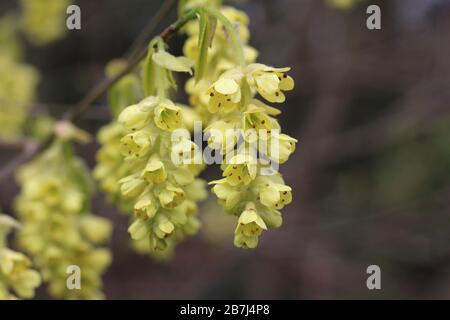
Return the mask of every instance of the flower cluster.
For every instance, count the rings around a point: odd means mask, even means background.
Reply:
[[[175,141],[171,138],[171,131],[183,127],[182,108],[174,104],[171,100],[151,96],[136,104],[128,107],[119,115],[119,122],[126,128],[127,134],[121,138],[121,150],[126,162],[132,167],[133,173],[119,181],[122,194],[133,201],[134,220],[129,229],[132,238],[143,245],[147,245],[155,255],[169,255],[175,244],[188,235],[192,235],[196,233],[200,224],[197,218],[197,207],[196,202],[201,200],[206,196],[203,181],[196,177],[202,169],[202,165],[185,164],[181,161],[173,161],[173,156],[184,155],[188,153],[195,155],[198,148],[190,139],[188,133]]]
[[[35,264],[42,274],[43,280],[47,283],[50,294],[57,298],[82,299],[99,299],[103,297],[101,290],[101,276],[112,260],[110,250],[97,246],[106,242],[110,236],[112,228],[109,221],[89,213],[89,201],[93,190],[88,171],[82,162],[73,156],[70,142],[57,139],[50,148],[37,158],[20,169],[18,175],[18,180],[22,187],[22,192],[17,198],[15,204],[22,226],[17,236],[20,247],[32,256]],[[68,266],[77,265],[81,269],[80,290],[70,289],[66,286]]]
[[[5,215],[0,215],[0,300],[14,300],[18,298],[33,298],[35,289],[41,284],[41,278],[39,273],[31,268],[31,261],[22,253],[9,249],[6,245],[6,237],[10,229],[14,227],[18,227],[18,223],[10,217]],[[10,291],[14,291],[15,295]]]
[[[223,179],[210,182],[214,185],[213,190],[226,212],[238,217],[238,225],[235,231],[235,246],[252,249],[257,246],[259,237],[264,229],[280,227],[282,220],[280,210],[292,201],[291,188],[285,184],[280,173],[274,171],[272,166],[285,162],[294,151],[297,140],[285,134],[280,134],[280,127],[275,117],[280,111],[268,105],[255,95],[271,103],[281,103],[285,101],[285,92],[294,89],[294,81],[288,74],[289,68],[275,68],[254,62],[257,57],[256,51],[247,45],[249,38],[248,17],[238,10],[209,3],[210,8],[205,11],[218,20],[214,39],[210,44],[207,58],[201,56],[201,48],[195,43],[201,29],[190,26],[186,29],[189,36],[184,47],[185,54],[193,59],[208,59],[208,67],[200,81],[194,78],[189,80],[186,88],[190,96],[190,101],[209,124],[205,131],[209,135],[208,144],[222,154],[227,159],[222,166]]]
[[[145,73],[146,79],[157,77],[155,73],[147,76],[148,68],[158,70],[158,81],[151,79],[153,89],[146,87],[142,79],[142,72],[132,73],[123,78],[108,91],[108,104],[114,117],[112,122],[100,130],[98,137],[101,147],[97,155],[98,163],[93,174],[99,181],[101,189],[106,193],[110,201],[117,205],[122,212],[132,213],[130,231],[134,233],[132,245],[137,252],[144,254],[150,254],[153,258],[160,259],[168,258],[172,253],[176,243],[186,235],[196,232],[198,222],[195,217],[197,209],[195,202],[205,197],[202,181],[194,178],[202,168],[198,166],[179,166],[171,165],[171,141],[170,134],[174,129],[181,128],[192,130],[196,115],[187,107],[173,104],[170,100],[152,97],[142,100],[144,87],[150,92],[159,87],[162,93],[167,90],[168,68],[175,71],[189,71],[191,62],[171,56],[163,48],[155,53],[152,45],[149,50],[149,59]],[[157,227],[153,233],[151,225],[156,225],[167,216],[172,221],[174,228],[173,232],[168,229],[166,234],[160,234]],[[121,70],[121,61],[115,61],[107,67],[107,74],[111,77]],[[135,193],[129,190],[136,177],[147,185]],[[132,231],[144,224],[148,226],[141,229],[141,235]],[[174,202],[170,200],[171,191],[177,196]],[[172,150],[184,146],[179,142]],[[142,233],[148,227],[148,234]],[[155,44],[160,41],[156,39]]]

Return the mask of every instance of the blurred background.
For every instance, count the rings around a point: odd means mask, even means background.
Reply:
[[[118,213],[99,192],[93,200],[93,212],[114,221],[114,236],[111,243],[114,259],[104,278],[104,290],[108,299],[325,299],[364,298],[375,299],[450,298],[450,0],[413,0],[355,1],[353,6],[346,6],[346,1],[338,1],[336,6],[325,0],[249,0],[232,3],[250,16],[251,44],[260,51],[259,61],[268,65],[292,67],[291,74],[296,81],[296,89],[288,93],[279,118],[283,131],[299,140],[298,149],[280,169],[287,183],[293,188],[294,201],[283,209],[284,226],[264,233],[256,250],[241,250],[233,246],[234,221],[224,215],[213,196],[201,205],[202,228],[199,234],[178,245],[174,259],[165,263],[154,262],[147,256],[140,256],[129,248],[128,217]],[[76,0],[82,11],[82,30],[68,32],[59,40],[42,47],[23,37],[23,62],[38,68],[40,75],[32,114],[48,114],[57,118],[104,77],[104,66],[112,59],[122,57],[163,1]],[[111,120],[104,102],[100,101],[85,117],[79,126],[93,134]],[[0,204],[6,213],[14,214],[11,203],[18,190],[13,177],[9,177],[0,184]],[[23,145],[0,140],[0,168],[21,152]],[[380,5],[382,29],[371,31],[366,28],[366,9],[369,4]],[[366,268],[374,264],[381,267],[381,290],[368,290]],[[98,144],[77,146],[77,151],[93,168]],[[18,1],[1,0],[0,17],[18,7]],[[184,36],[178,36],[171,41],[172,51],[180,55]],[[202,176],[209,181],[219,176],[218,168],[209,168]],[[174,9],[158,28],[158,33],[177,17]],[[41,287],[36,298],[47,299],[46,291]],[[178,101],[186,101],[186,97],[179,93]]]

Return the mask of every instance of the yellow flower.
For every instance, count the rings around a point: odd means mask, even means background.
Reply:
[[[292,195],[291,188],[283,183],[277,183],[269,177],[259,176],[255,182],[259,199],[262,204],[269,208],[280,210],[281,209],[292,201]]]
[[[208,112],[215,113],[221,111],[228,113],[233,111],[237,108],[238,104],[241,100],[241,96],[240,81],[242,77],[242,73],[236,69],[231,69],[223,74],[208,90],[207,93],[210,97],[208,105]]]
[[[226,154],[232,150],[235,146],[238,141],[238,132],[239,131],[235,130],[236,126],[236,121],[230,120],[231,121],[218,120],[209,125],[205,130],[205,133],[209,135],[208,140],[208,145],[213,149],[217,149],[221,150],[223,154]]]
[[[185,198],[185,194],[183,190],[184,189],[179,188],[169,184],[159,193],[158,197],[160,201],[162,207],[167,208],[174,208],[181,204]]]
[[[241,199],[242,194],[239,189],[237,189],[229,184],[226,179],[220,179],[222,180],[211,181],[210,184],[215,184],[213,188],[212,187],[212,192],[217,196],[220,201],[224,206],[225,210],[230,210],[234,208],[238,204]]]
[[[121,151],[124,156],[131,159],[134,158],[140,158],[146,155],[150,150],[152,146],[152,133],[151,129],[143,129],[126,135],[120,140],[121,146]]]
[[[49,293],[57,298],[71,298],[78,299],[101,298],[101,274],[111,259],[108,249],[97,250],[95,245],[108,239],[111,231],[111,226],[106,219],[95,217],[88,213],[89,207],[88,200],[93,190],[86,167],[76,158],[64,153],[64,146],[60,140],[56,140],[53,145],[37,158],[22,168],[18,177],[23,187],[24,192],[17,198],[16,207],[23,225],[18,234],[19,245],[32,255],[36,264],[48,286]],[[67,266],[75,263],[83,270],[81,274],[82,290],[68,290],[66,286],[66,270]],[[42,193],[30,192],[35,189],[34,182],[43,185],[48,185]],[[51,196],[48,202],[48,192]]]
[[[30,268],[31,262],[27,257],[20,253],[4,248],[0,250],[0,279],[4,278],[9,285],[15,291],[18,296],[25,298],[32,298],[34,295],[34,290],[40,285],[41,281],[39,273],[31,269]]]
[[[158,101],[155,97],[151,96],[143,100],[137,104],[130,106],[124,109],[120,114],[118,119],[119,123],[123,124],[125,128],[133,131],[142,129],[150,123],[151,110],[157,105]]]
[[[162,130],[171,131],[180,127],[182,123],[180,108],[178,107],[169,100],[165,100],[157,105],[154,112],[154,121],[157,126]]]
[[[252,104],[250,104],[247,109],[244,113],[243,121],[244,137],[248,142],[255,141],[259,137],[262,139],[267,140],[269,137],[274,126],[273,120],[268,116],[265,109]]]
[[[270,152],[270,157],[275,161],[282,164],[287,161],[290,155],[295,151],[296,147],[297,139],[291,137],[285,134],[279,134],[279,135],[271,138],[271,144],[269,148]],[[271,145],[275,143],[275,147]]]
[[[231,158],[229,162],[226,166],[224,172],[223,170],[223,175],[228,183],[232,186],[236,186],[242,183],[247,185],[256,177],[257,171],[257,167],[255,159],[248,155],[239,154]]]
[[[165,181],[167,177],[167,175],[164,164],[159,158],[158,156],[152,156],[149,160],[145,168],[142,172],[141,177],[147,181],[157,183],[161,183]]]
[[[254,87],[262,97],[271,102],[281,103],[285,101],[285,96],[283,91],[291,91],[294,87],[294,80],[285,73],[291,69],[289,67],[283,68],[275,68],[260,64],[255,63],[249,65],[247,68],[247,78],[250,85]]]
[[[237,247],[246,248],[255,248],[258,243],[258,239],[261,234],[263,230],[267,230],[267,226],[261,217],[257,213],[255,205],[253,202],[247,202],[245,209],[240,216],[238,220],[238,226],[236,227],[235,234],[234,243]]]
[[[121,190],[122,194],[126,197],[133,197],[137,196],[142,193],[144,189],[146,184],[144,180],[141,179],[135,174],[128,176],[118,181],[121,185]]]
[[[174,224],[164,215],[158,215],[156,218],[156,228],[153,229],[155,233],[158,238],[163,239],[167,237],[172,234],[175,228]]]
[[[172,147],[171,158],[172,162],[176,165],[190,164],[197,163],[201,163],[201,153],[198,146],[194,142],[189,139],[185,138],[181,138],[179,142],[175,143]]]
[[[132,239],[135,240],[141,240],[145,238],[148,235],[149,231],[149,224],[145,221],[141,219],[137,219],[129,226],[128,231],[130,234]]]
[[[150,219],[156,215],[157,209],[158,209],[154,199],[147,193],[145,195],[138,200],[134,206],[134,213],[136,217],[143,220],[147,220]]]

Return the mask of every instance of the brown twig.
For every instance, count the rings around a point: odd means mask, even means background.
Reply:
[[[112,78],[106,78],[91,90],[74,108],[70,110],[63,116],[63,120],[74,122],[78,121],[90,107],[92,104],[106,93],[108,89],[124,76],[134,69],[141,60],[145,57],[147,50],[146,42],[153,31],[167,15],[175,4],[176,1],[169,0],[171,1],[165,1],[155,15],[138,36],[131,46],[127,57],[127,61],[122,70]],[[173,24],[163,31],[160,35],[165,41],[169,39],[177,29],[172,30],[173,28]]]
[[[136,38],[132,44],[129,50],[127,55],[129,60],[139,53],[140,48],[144,47],[149,39],[149,35],[155,30],[158,25],[160,25],[164,18],[167,17],[171,10],[176,4],[176,0],[164,0],[161,6],[155,14],[155,17],[149,21],[147,25],[143,28],[140,34]]]

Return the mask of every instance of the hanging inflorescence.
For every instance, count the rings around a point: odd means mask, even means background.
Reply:
[[[109,220],[90,214],[90,200],[93,190],[93,184],[90,178],[89,172],[81,160],[73,156],[71,142],[59,137],[47,151],[20,169],[18,173],[18,180],[22,188],[21,194],[16,199],[16,207],[22,226],[18,233],[18,242],[21,248],[33,258],[34,263],[42,275],[43,281],[47,283],[50,294],[57,298],[80,299],[98,299],[104,297],[101,291],[102,283],[101,276],[111,260],[111,253],[107,248],[98,247],[109,239],[112,229]],[[79,282],[80,286],[75,290],[67,285],[67,279],[71,266],[75,266],[81,270]]]
[[[114,114],[123,109],[125,100],[131,101],[132,105],[125,108],[113,123],[102,129],[99,137],[102,147],[98,154],[98,163],[95,173],[108,197],[126,211],[133,211],[133,217],[129,231],[136,247],[145,248],[155,256],[166,256],[180,240],[195,233],[199,227],[196,202],[205,198],[202,181],[196,178],[205,165],[200,145],[193,142],[189,132],[194,126],[192,121],[201,121],[209,148],[225,159],[221,164],[223,179],[209,182],[214,185],[212,190],[227,213],[238,217],[234,244],[239,247],[254,248],[263,230],[280,226],[282,222],[280,210],[292,201],[291,188],[285,184],[280,173],[273,168],[286,161],[295,148],[297,140],[281,133],[276,117],[281,112],[265,103],[281,103],[285,101],[285,92],[293,89],[294,81],[287,73],[291,68],[276,68],[256,63],[257,51],[249,45],[248,18],[246,14],[231,7],[222,7],[219,1],[180,1],[180,20],[187,22],[182,29],[188,36],[183,48],[184,56],[176,57],[169,53],[163,39],[157,37],[150,43],[146,60],[133,76],[133,87],[131,78],[111,89],[110,100]],[[170,89],[177,87],[172,72],[184,72],[192,74],[185,87],[192,109],[187,109],[169,99]],[[142,84],[143,99],[131,90],[139,80]],[[179,157],[182,161],[174,161],[174,155]],[[122,103],[116,103],[123,96]]]
[[[0,214],[0,300],[14,300],[20,298],[33,298],[35,293],[35,288],[39,286],[41,282],[41,278],[39,273],[31,268],[31,262],[24,254],[12,250],[7,247],[7,236],[11,229],[15,229],[20,228],[19,223],[12,218],[6,215]]]
[[[273,171],[273,164],[284,163],[295,149],[297,140],[279,132],[280,127],[275,117],[281,112],[256,97],[258,95],[268,102],[281,103],[285,101],[285,92],[293,89],[294,81],[287,73],[291,68],[275,68],[254,62],[258,56],[256,50],[247,45],[249,38],[248,17],[242,12],[230,7],[221,7],[217,4],[206,7],[197,28],[192,21],[186,28],[188,38],[183,49],[187,56],[198,61],[196,71],[202,73],[201,80],[194,78],[189,80],[186,87],[191,103],[207,122],[206,133],[209,137],[207,144],[229,160],[221,165],[223,179],[209,182],[214,185],[212,190],[227,213],[238,217],[234,242],[237,247],[254,248],[263,230],[280,226],[282,222],[280,210],[292,201],[291,188],[285,184],[280,173]],[[189,6],[192,2],[188,1],[185,5]],[[199,69],[203,64],[205,69]],[[260,157],[259,161],[254,157]]]

